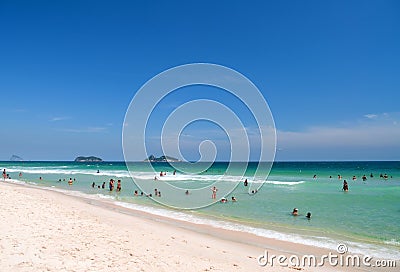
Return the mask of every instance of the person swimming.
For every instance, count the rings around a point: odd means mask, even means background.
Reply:
[[[297,216],[298,214],[298,209],[296,208],[294,208],[292,212],[293,217],[294,216]]]
[[[362,178],[363,181],[366,181],[367,179],[366,175],[363,175]]]
[[[231,198],[232,202],[236,202],[237,201],[235,197],[233,195]]]

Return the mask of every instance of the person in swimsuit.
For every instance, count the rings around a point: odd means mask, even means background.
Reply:
[[[216,194],[218,190],[215,186],[211,189],[212,191],[212,199],[216,199]]]
[[[113,191],[114,187],[114,180],[112,179],[110,179],[109,186],[109,190],[112,191]]]
[[[346,192],[349,190],[347,181],[345,180],[344,179],[343,186],[342,190]]]

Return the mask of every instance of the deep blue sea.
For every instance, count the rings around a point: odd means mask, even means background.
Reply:
[[[238,163],[231,165],[229,170],[228,163],[218,162],[212,164],[206,171],[198,172],[187,169],[191,165],[179,167],[179,163],[172,165],[165,162],[152,164],[153,168],[143,162],[131,163],[129,168],[133,177],[149,187],[137,187],[123,162],[80,163],[70,162],[0,162],[0,168],[5,169],[14,182],[28,184],[89,198],[108,199],[118,205],[178,219],[247,232],[267,237],[335,249],[338,243],[346,243],[350,251],[380,257],[400,259],[400,162],[275,162],[267,180],[258,180],[252,176],[258,163],[248,164],[244,175],[234,170],[244,167]],[[219,187],[238,185],[229,195],[221,195],[221,190],[217,194],[217,203],[203,208],[191,210],[177,210],[155,202],[168,198],[168,193],[163,188],[164,184],[173,184],[176,188],[189,189],[191,194],[185,196],[188,201],[197,188],[213,185],[215,181],[219,181]],[[264,182],[263,186],[254,195],[242,184],[246,178],[259,186]],[[121,192],[109,191],[109,179],[115,179],[115,189],[119,178],[122,186]],[[349,183],[349,192],[341,191],[344,179]],[[299,216],[295,217],[290,214],[294,207],[299,209]],[[153,196],[156,188],[162,192],[161,198]],[[222,203],[218,201],[222,197],[227,197],[228,203]],[[305,218],[307,211],[312,213],[311,221]],[[142,189],[145,195],[152,193],[153,197],[140,196]],[[74,181],[72,185],[67,184],[70,178]],[[104,181],[106,185],[104,190],[100,187]],[[160,177],[160,172],[165,172],[166,176]],[[179,169],[173,176],[174,167]],[[204,197],[211,198],[211,192]],[[236,198],[236,202],[231,201],[232,196]],[[139,196],[133,196],[136,190]],[[364,174],[367,180],[361,179]]]

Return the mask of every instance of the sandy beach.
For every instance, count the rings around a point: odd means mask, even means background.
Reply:
[[[283,254],[287,256],[290,252],[300,254],[321,254],[320,249],[248,235],[202,226],[193,226],[143,213],[132,214],[120,207],[78,198],[43,189],[1,182],[0,187],[0,267],[0,271],[267,271],[291,271],[295,270],[312,271],[320,271],[321,268],[306,268],[271,266],[261,267],[256,260],[267,249],[270,254]],[[343,270],[324,266],[324,271]],[[283,247],[284,251],[276,250]]]

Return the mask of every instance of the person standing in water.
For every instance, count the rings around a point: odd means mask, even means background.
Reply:
[[[347,181],[345,180],[344,179],[343,186],[342,190],[346,192],[349,190]]]
[[[4,180],[7,178],[6,169],[4,169],[2,175]]]
[[[211,189],[212,191],[212,199],[216,199],[216,194],[218,190],[215,186]]]
[[[112,191],[113,191],[114,187],[114,180],[112,179],[110,179],[109,186],[109,190]]]
[[[117,192],[120,192],[122,188],[121,184],[121,180],[118,180],[117,183],[117,190],[116,188]]]

